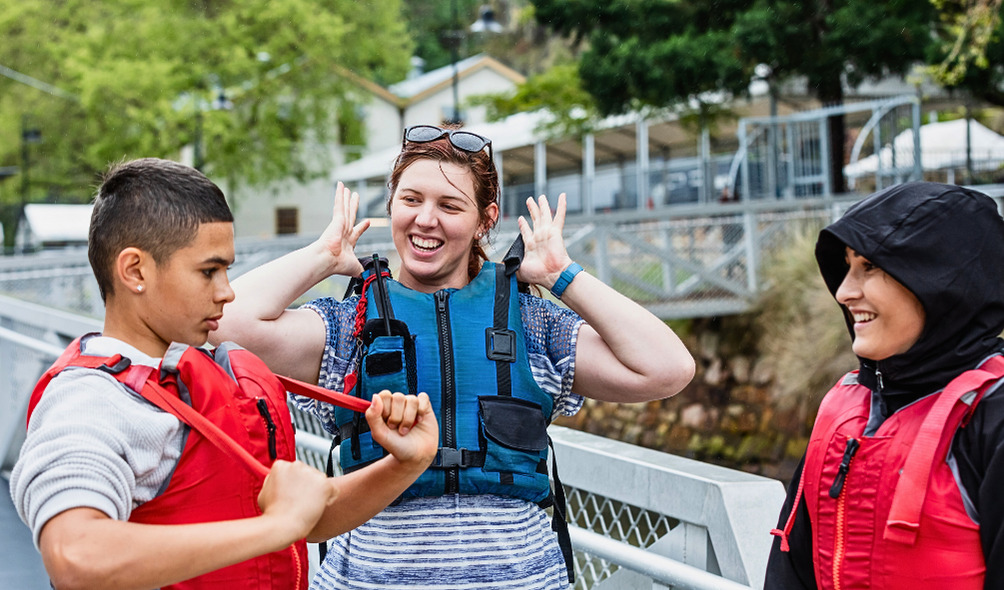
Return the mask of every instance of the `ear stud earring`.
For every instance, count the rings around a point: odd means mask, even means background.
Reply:
[[[136,287],[136,291],[141,294],[144,290],[144,285],[141,284]]]

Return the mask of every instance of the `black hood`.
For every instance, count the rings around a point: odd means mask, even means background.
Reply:
[[[825,283],[834,296],[846,273],[845,246],[848,246],[890,275],[917,297],[925,310],[925,325],[917,342],[906,352],[877,362],[859,357],[861,363],[859,381],[875,390],[877,369],[881,371],[883,387],[891,393],[925,394],[943,388],[952,378],[969,369],[1002,345],[998,337],[1004,329],[1004,223],[993,200],[980,192],[953,185],[917,182],[894,186],[875,193],[851,207],[843,217],[821,231],[816,247],[816,258]],[[853,320],[841,305],[853,340]]]

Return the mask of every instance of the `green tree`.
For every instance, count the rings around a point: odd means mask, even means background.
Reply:
[[[21,125],[40,131],[42,141],[29,145],[31,190],[26,200],[86,198],[99,172],[111,162],[139,156],[177,157],[181,148],[200,138],[206,172],[253,185],[291,176],[304,179],[323,173],[330,160],[323,146],[336,132],[359,133],[351,124],[351,86],[341,74],[347,71],[384,82],[401,79],[407,71],[411,46],[400,0],[367,0],[365,7],[349,0],[0,0],[0,65],[61,89],[51,94],[7,77],[0,78],[0,167],[21,165]],[[4,184],[2,196],[6,201],[21,200],[16,176]]]
[[[585,43],[580,63],[580,73],[585,89],[593,95],[602,113],[608,114],[646,106],[671,107],[696,101],[700,106],[706,93],[725,92],[735,96],[744,95],[758,63],[770,66],[772,84],[779,84],[795,76],[804,76],[812,93],[827,106],[844,102],[842,79],[853,85],[867,78],[903,72],[924,58],[929,45],[933,7],[930,3],[905,0],[878,2],[871,0],[533,0],[538,21]],[[842,117],[834,117],[829,122],[832,186],[837,193],[845,188],[842,170],[845,131]]]
[[[489,94],[471,97],[471,104],[487,106],[487,119],[496,121],[518,113],[546,109],[555,116],[545,121],[539,131],[554,137],[580,136],[590,131],[592,125],[599,117],[594,98],[585,90],[579,77],[577,63],[566,62],[554,66],[544,72],[531,76],[513,92],[502,94]]]
[[[426,71],[449,65],[452,59],[451,44],[456,42],[459,58],[467,57],[476,40],[468,31],[470,25],[477,17],[482,0],[404,0],[405,14],[409,29],[415,40],[415,55],[424,60],[424,67]]]
[[[931,0],[938,12],[937,28],[939,43],[933,48],[930,71],[938,81],[947,87],[963,89],[979,100],[1004,108],[1004,71],[1001,66],[1004,62],[1004,22],[1001,17],[1002,0]]]

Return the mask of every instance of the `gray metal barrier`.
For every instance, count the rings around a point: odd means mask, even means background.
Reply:
[[[764,568],[771,541],[770,533],[784,497],[783,486],[778,481],[699,462],[552,425],[550,432],[555,448],[559,473],[565,488],[577,574],[576,589],[612,590],[646,588],[737,589],[762,587]],[[25,413],[29,394],[36,379],[72,339],[81,334],[101,329],[99,322],[0,295],[0,424],[0,450],[4,472],[12,466],[23,438]],[[331,441],[312,416],[293,410],[293,419],[297,429],[297,452],[300,459],[323,469]]]
[[[711,316],[738,313],[747,310],[763,285],[761,259],[784,238],[784,229],[796,221],[812,218],[823,224],[858,196],[839,198],[801,199],[797,201],[760,201],[707,205],[692,205],[648,211],[633,210],[590,216],[575,215],[567,219],[564,234],[568,253],[594,275],[664,319]],[[85,255],[78,251],[63,253],[48,252],[27,256],[0,257],[0,293],[99,319],[104,311]],[[236,261],[230,272],[231,278],[311,242],[315,236],[238,240]],[[361,257],[377,251],[390,259],[392,270],[399,266],[388,227],[373,227],[363,235],[355,250]],[[499,260],[519,233],[514,220],[504,220],[493,233],[488,253],[491,260]],[[342,297],[348,280],[343,277],[331,277],[310,290],[302,300],[320,296]]]

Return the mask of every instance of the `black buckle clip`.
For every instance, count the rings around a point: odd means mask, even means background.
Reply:
[[[485,333],[486,335],[486,354],[488,359],[496,361],[503,361],[512,363],[516,361],[516,335],[514,331],[509,329],[487,328]]]
[[[464,468],[469,467],[464,460],[464,453],[465,449],[460,449],[441,447],[438,451],[432,467],[441,468],[452,468],[457,467]]]
[[[120,373],[130,367],[131,363],[130,359],[117,354],[104,364],[97,367],[97,369],[113,375]],[[112,362],[111,367],[107,362]]]

